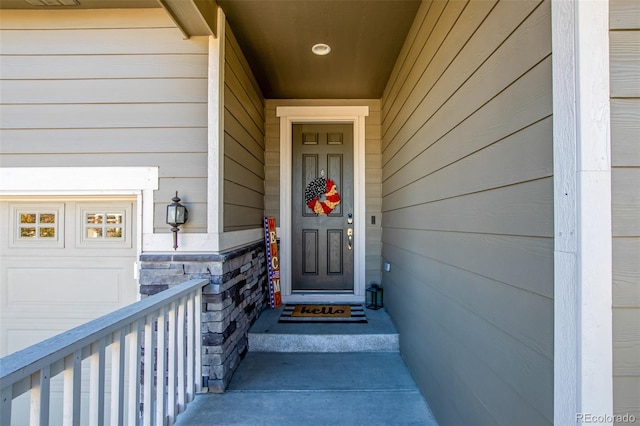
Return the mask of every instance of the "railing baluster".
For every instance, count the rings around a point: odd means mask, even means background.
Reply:
[[[176,348],[177,354],[177,389],[178,393],[177,398],[177,414],[178,414],[184,411],[186,406],[186,398],[185,394],[186,386],[185,355],[185,342],[186,338],[185,334],[186,298],[182,297],[179,301],[178,305],[177,336]]]
[[[64,363],[65,363],[63,377],[64,386],[63,397],[63,426],[80,426],[81,388],[81,370],[82,358],[81,349],[65,358]]]
[[[155,315],[151,314],[146,317],[144,332],[144,362],[143,367],[144,371],[143,378],[143,401],[142,414],[144,426],[150,426],[154,423],[153,419],[155,411],[153,404],[155,374],[154,373],[154,357],[156,336],[155,329],[156,324],[155,319]]]
[[[91,345],[90,366],[89,412],[89,422],[91,425],[104,426],[105,398],[105,340],[103,338]]]
[[[168,313],[168,345],[169,355],[167,373],[168,378],[167,387],[167,413],[169,424],[173,424],[178,413],[176,399],[177,381],[177,306],[176,302],[171,302]]]
[[[156,419],[155,424],[159,426],[166,426],[166,396],[165,373],[167,364],[166,347],[166,337],[167,333],[166,316],[166,307],[162,307],[158,312],[157,321],[156,364]]]
[[[197,308],[195,312],[195,336],[196,336],[194,344],[195,350],[195,384],[196,392],[201,392],[202,388],[202,331],[201,333],[202,325],[202,289],[199,287],[195,293],[195,305]]]
[[[139,425],[140,401],[140,321],[135,321],[131,326],[131,330],[128,336],[128,358],[129,375],[128,384],[127,425],[134,426]]]
[[[126,334],[123,328],[114,333],[111,349],[112,358],[111,365],[111,401],[110,420],[111,424],[123,425],[124,421],[124,399],[125,369],[125,351],[126,347],[125,340]]]
[[[193,401],[194,397],[195,389],[194,379],[195,375],[195,309],[194,305],[195,301],[194,299],[195,293],[190,293],[187,297],[187,343],[186,347],[187,353],[187,378],[186,403]]]
[[[30,413],[30,422],[32,425],[49,426],[49,409],[50,405],[49,401],[50,391],[50,366],[45,366],[39,371],[31,375],[31,390]]]
[[[209,280],[193,280],[144,299],[1,359],[0,368],[0,425],[15,423],[15,412],[12,408],[13,400],[23,394],[30,393],[30,424],[46,426],[50,423],[51,375],[62,373],[63,382],[62,421],[63,426],[80,426],[82,416],[88,417],[89,425],[104,425],[109,418],[111,424],[141,426],[143,422],[142,413],[144,409],[144,423],[164,426],[175,423],[177,417],[201,389],[201,332],[202,288]],[[82,381],[84,359],[88,361],[90,368],[87,405]],[[144,379],[141,375],[143,325],[144,330]],[[110,389],[106,389],[106,370],[112,368]],[[106,394],[111,391],[109,414],[105,410]]]
[[[0,397],[0,424],[5,425],[10,424],[11,420],[12,405],[13,393],[13,385],[11,385],[1,390]]]

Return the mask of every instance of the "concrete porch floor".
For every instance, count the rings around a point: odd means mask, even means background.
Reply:
[[[225,394],[200,394],[177,419],[176,425],[183,426],[214,425],[296,425],[300,424],[373,425],[413,425],[438,426],[429,408],[418,389],[397,348],[397,341],[387,339],[388,335],[397,337],[397,332],[385,311],[365,310],[369,321],[365,324],[278,324],[279,310],[265,310],[250,331],[249,352],[236,371]],[[275,340],[265,339],[264,334],[275,336]],[[277,346],[277,340],[285,340],[283,346]],[[345,345],[344,339],[354,341],[349,345]],[[327,345],[320,351],[315,350],[322,344]],[[255,351],[251,343],[259,347],[261,351]]]

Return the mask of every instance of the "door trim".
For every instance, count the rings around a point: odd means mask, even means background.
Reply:
[[[280,269],[280,274],[282,298],[284,303],[301,302],[363,302],[365,294],[365,245],[366,241],[365,230],[365,204],[366,200],[365,187],[365,119],[369,114],[369,106],[292,106],[292,107],[276,107],[276,116],[280,118]],[[326,292],[312,293],[292,293],[292,228],[291,208],[292,204],[292,125],[297,123],[349,123],[353,125],[354,139],[354,153],[353,157],[354,181],[354,293],[330,293]]]

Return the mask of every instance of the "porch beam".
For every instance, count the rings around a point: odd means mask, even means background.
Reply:
[[[216,36],[218,28],[217,21],[217,12],[218,8],[215,0],[158,0],[159,3],[178,27],[186,39],[195,36],[207,36],[211,35]]]

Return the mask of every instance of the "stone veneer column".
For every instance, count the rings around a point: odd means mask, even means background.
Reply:
[[[193,253],[141,254],[140,291],[142,295],[151,295],[188,280],[201,278],[210,279],[210,284],[203,288],[202,319],[202,368],[203,384],[211,392],[220,393],[225,390],[237,366],[248,350],[248,330],[260,313],[268,304],[268,285],[264,242],[259,242],[219,254]]]

